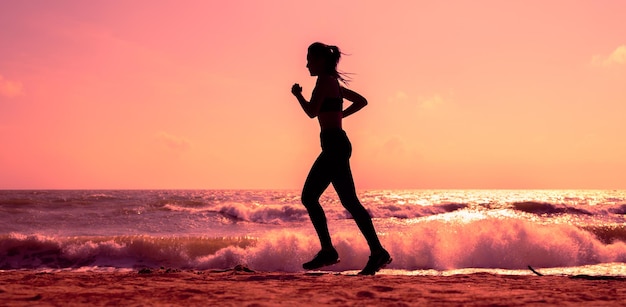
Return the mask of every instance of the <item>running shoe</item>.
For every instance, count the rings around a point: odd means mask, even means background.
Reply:
[[[383,249],[383,252],[370,256],[368,261],[365,267],[362,271],[357,274],[359,275],[374,275],[381,269],[392,262],[392,259],[387,251]]]
[[[333,249],[331,250],[323,250],[318,253],[312,260],[303,264],[303,268],[307,270],[312,270],[320,268],[326,266],[332,265],[340,262],[337,251]]]

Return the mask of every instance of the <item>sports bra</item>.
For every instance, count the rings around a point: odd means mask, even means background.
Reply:
[[[319,112],[340,112],[344,109],[342,109],[342,104],[343,100],[342,97],[336,97],[332,98],[325,98],[321,104]]]

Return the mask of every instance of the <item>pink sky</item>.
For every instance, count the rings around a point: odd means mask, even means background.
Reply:
[[[289,92],[294,81],[302,84],[307,98],[315,81],[305,69],[306,46],[315,41],[338,45],[346,54],[339,69],[355,74],[349,87],[363,94],[371,104],[343,123],[354,146],[352,165],[357,188],[581,188],[626,189],[626,37],[624,33],[625,1],[368,1],[63,1],[0,1],[0,189],[237,188],[299,188],[319,150],[317,121],[308,119]]]

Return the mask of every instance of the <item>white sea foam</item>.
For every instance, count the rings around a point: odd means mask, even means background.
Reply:
[[[318,251],[319,245],[305,208],[300,204],[298,193],[287,191],[0,191],[0,256],[0,269],[56,269],[168,267],[186,269],[223,269],[243,264],[255,270],[295,272]],[[529,265],[538,268],[570,268],[626,262],[626,231],[624,209],[626,205],[626,193],[622,191],[363,191],[359,196],[372,215],[382,241],[394,259],[389,268],[402,271],[483,269],[506,270],[523,270]],[[345,210],[332,193],[326,193],[321,200],[326,212],[334,242],[343,261],[327,269],[339,271],[360,270],[367,261],[369,254],[367,244]]]
[[[274,230],[256,238],[161,237],[139,236],[93,237],[65,237],[27,236],[14,234],[0,238],[0,253],[7,255],[0,264],[0,269],[81,267],[91,266],[127,268],[164,266],[178,268],[205,269],[221,269],[244,264],[255,270],[292,272],[302,270],[300,265],[314,255],[319,247],[316,236],[305,230]],[[620,241],[610,244],[604,244],[591,233],[574,226],[564,224],[550,225],[540,225],[520,219],[498,219],[490,218],[464,222],[453,222],[441,220],[427,220],[381,234],[381,240],[395,259],[389,268],[404,270],[448,270],[466,268],[524,269],[529,265],[542,268],[580,266],[616,262],[626,262],[626,243]],[[360,269],[366,263],[369,252],[365,242],[354,226],[354,230],[341,230],[333,234],[333,239],[342,261],[329,269],[339,271]]]

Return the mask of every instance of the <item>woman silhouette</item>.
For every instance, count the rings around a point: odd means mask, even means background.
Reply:
[[[319,198],[327,187],[332,183],[342,204],[352,216],[368,243],[371,253],[366,266],[359,274],[364,275],[372,275],[391,262],[391,258],[389,254],[382,246],[375,231],[370,215],[358,200],[349,163],[352,149],[350,141],[342,128],[342,118],[352,115],[367,105],[367,100],[359,94],[340,85],[339,81],[346,83],[342,75],[336,70],[341,54],[338,47],[317,42],[309,45],[307,57],[307,67],[311,76],[317,76],[317,81],[309,103],[302,95],[302,87],[297,83],[292,86],[291,92],[296,97],[305,113],[311,118],[317,117],[321,128],[320,138],[322,151],[314,163],[306,179],[302,193],[302,201],[308,212],[321,244],[321,251],[310,261],[302,265],[304,269],[310,270],[334,264],[339,262],[338,254],[332,244],[324,211],[319,202]],[[350,101],[351,105],[344,109],[342,106],[343,98]]]

